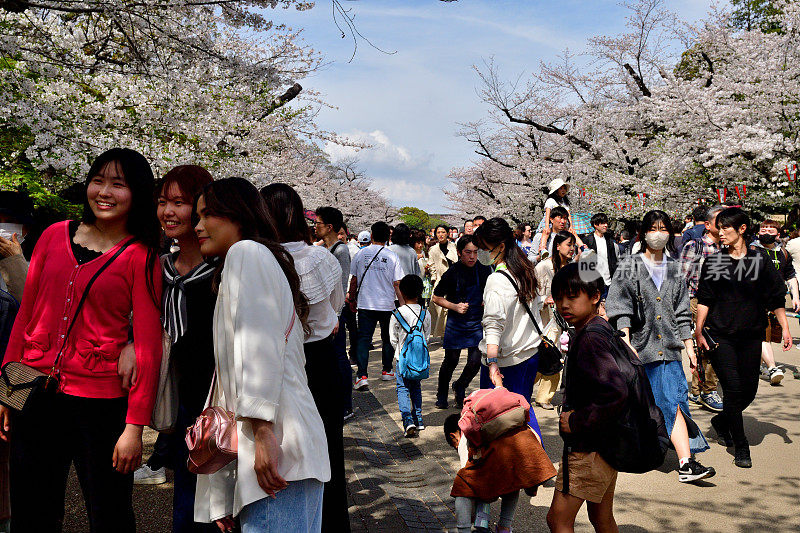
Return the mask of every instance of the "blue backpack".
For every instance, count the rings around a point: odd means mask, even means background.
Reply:
[[[395,317],[407,335],[400,350],[398,360],[397,371],[403,379],[423,380],[429,377],[429,372],[430,358],[427,343],[423,329],[426,309],[422,308],[416,324],[412,327],[408,324],[398,309],[392,311]]]

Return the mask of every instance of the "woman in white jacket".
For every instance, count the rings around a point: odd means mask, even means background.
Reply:
[[[537,321],[540,331],[544,330],[539,311],[542,307],[542,297],[537,294],[537,282],[534,266],[517,245],[511,227],[503,218],[492,218],[481,225],[475,233],[475,239],[481,248],[488,251],[489,262],[494,268],[494,272],[488,277],[483,295],[484,307],[482,323],[484,335],[478,348],[484,353],[480,375],[480,388],[502,386],[531,400],[538,364],[538,348],[541,342],[541,338],[522,302],[527,302]],[[542,438],[537,421],[531,409],[529,426]]]
[[[211,402],[235,413],[238,437],[238,459],[214,474],[198,476],[195,506],[195,521],[216,521],[221,530],[231,531],[238,516],[242,533],[273,531],[319,532],[321,528],[323,485],[330,477],[327,444],[322,422],[307,383],[303,342],[307,326],[308,304],[300,289],[300,281],[288,252],[278,244],[275,226],[256,188],[244,178],[227,178],[207,185],[196,201],[196,213],[199,219],[196,230],[203,255],[220,257],[223,261],[221,273],[217,275],[218,295],[213,322],[217,381]]]

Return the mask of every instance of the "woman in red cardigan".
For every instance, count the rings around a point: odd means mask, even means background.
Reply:
[[[61,361],[58,393],[47,395],[20,415],[0,405],[0,437],[11,440],[11,483],[12,529],[18,533],[62,530],[65,488],[70,464],[74,464],[84,496],[92,532],[135,532],[135,520],[131,501],[133,472],[141,462],[143,426],[150,422],[160,368],[162,333],[160,321],[161,275],[157,257],[160,232],[153,199],[154,175],[143,155],[129,149],[112,149],[97,157],[87,176],[83,220],[57,223],[44,231],[33,252],[21,305],[3,362],[18,361],[48,374],[62,343],[67,342]],[[128,394],[116,370],[120,351],[128,343],[131,324],[139,376]],[[67,331],[88,281],[126,242],[134,240],[95,281],[67,339]]]

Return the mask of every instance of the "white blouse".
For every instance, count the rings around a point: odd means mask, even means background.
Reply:
[[[283,271],[274,256],[264,245],[246,239],[233,245],[226,256],[214,314],[213,331],[218,384],[212,402],[234,412],[237,418],[238,446],[238,459],[212,475],[198,475],[194,515],[195,521],[208,522],[230,515],[236,516],[244,506],[268,496],[259,486],[254,468],[255,443],[251,424],[245,418],[259,419],[273,422],[273,430],[282,453],[278,470],[281,476],[289,482],[312,478],[325,482],[330,479],[327,443],[321,420],[307,384],[302,327],[295,314],[292,293]],[[294,323],[287,337],[287,332],[294,319]]]
[[[313,246],[300,241],[283,243],[284,248],[292,255],[297,273],[300,277],[302,291],[310,303],[308,322],[312,332],[305,342],[313,342],[325,339],[330,336],[338,322],[338,315],[344,306],[344,293],[341,280],[342,276],[341,266],[335,256],[325,246]]]

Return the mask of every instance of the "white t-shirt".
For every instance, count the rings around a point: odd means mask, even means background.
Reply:
[[[594,236],[597,249],[597,272],[600,273],[606,286],[609,286],[612,280],[608,261],[608,251],[605,236]]]
[[[395,307],[396,294],[393,283],[401,280],[404,274],[398,256],[386,247],[375,244],[371,244],[358,252],[351,262],[351,275],[356,277],[357,287],[360,283],[360,288],[357,298],[357,308],[378,311],[392,311]],[[377,259],[373,260],[377,253]]]
[[[662,258],[662,262],[657,263],[649,260],[643,255],[640,256],[649,273],[656,287],[659,291],[666,275],[667,267],[667,259],[665,254]]]

